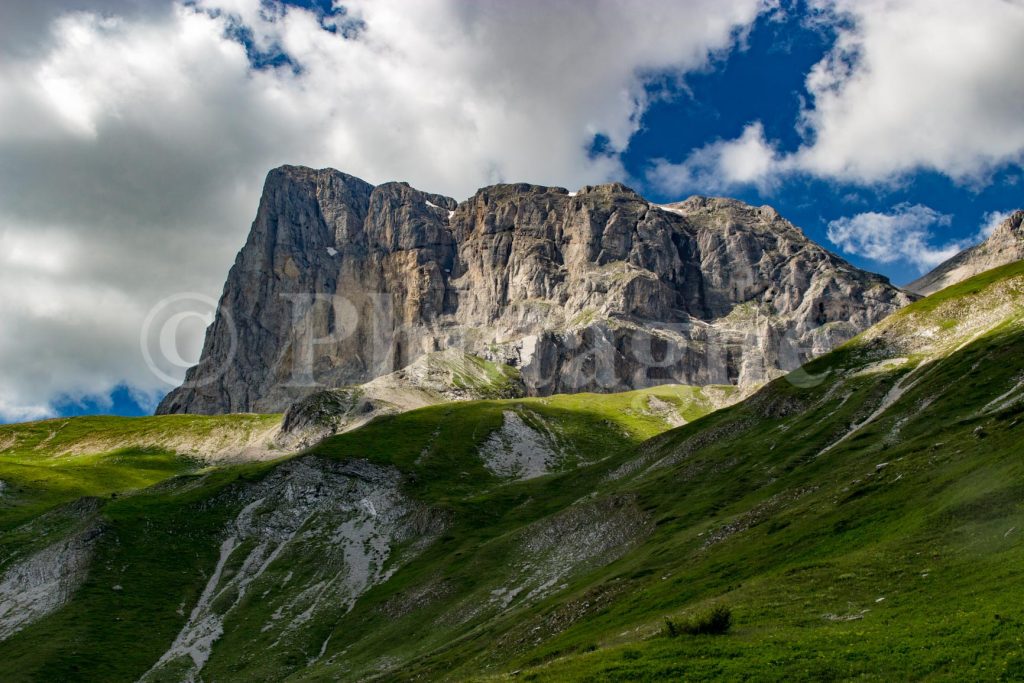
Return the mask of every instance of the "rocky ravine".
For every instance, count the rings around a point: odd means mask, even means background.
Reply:
[[[696,197],[671,205],[655,206],[620,183],[586,187],[577,192],[522,184],[487,186],[462,203],[396,182],[375,186],[338,171],[286,166],[270,171],[253,228],[229,275],[216,320],[208,331],[200,363],[159,406],[159,413],[272,412],[323,388],[359,384],[401,369],[427,353],[455,348],[518,368],[529,394],[588,391],[618,391],[666,383],[754,386],[838,345],[912,299],[883,278],[857,269],[812,242],[770,207],[752,207],[730,199]]]
[[[924,276],[906,286],[908,290],[924,295],[927,295],[991,269],[1024,259],[1024,210],[1017,210],[1004,220],[984,242],[967,249],[941,264]]]

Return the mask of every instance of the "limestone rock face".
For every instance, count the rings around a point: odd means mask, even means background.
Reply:
[[[924,276],[906,286],[908,290],[924,295],[930,294],[974,276],[984,271],[1024,259],[1024,210],[1017,210],[1004,220],[984,242],[967,249],[941,264]]]
[[[620,183],[568,190],[511,183],[483,188],[465,202],[422,192],[404,183],[370,184],[340,172],[286,166],[270,172],[253,228],[228,277],[217,318],[208,331],[200,363],[189,371],[184,385],[164,398],[158,413],[280,412],[295,401],[322,389],[360,384],[402,369],[428,353],[456,349],[518,370],[529,394],[624,390],[666,383],[758,385],[836,346],[910,301],[912,296],[890,285],[884,277],[861,271],[815,244],[770,207],[754,207],[729,199],[697,197],[669,205],[654,205]]]

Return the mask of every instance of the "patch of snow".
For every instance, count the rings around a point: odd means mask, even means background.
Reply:
[[[573,197],[577,196],[578,192],[579,191],[572,191],[567,193],[569,197]]]
[[[444,207],[439,206],[435,204],[428,200],[426,200],[425,203],[429,208],[441,210],[445,210]],[[454,210],[447,210],[447,216],[449,220],[454,216],[455,212]]]
[[[656,204],[651,203],[650,206],[661,210],[667,212],[682,216],[686,214],[680,209],[666,205],[662,205]]]

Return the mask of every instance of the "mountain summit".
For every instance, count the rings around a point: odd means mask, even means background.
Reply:
[[[753,207],[731,199],[699,197],[657,206],[618,182],[578,190],[507,183],[484,188],[462,203],[394,181],[377,186],[335,170],[286,166],[270,171],[252,230],[228,277],[217,318],[208,331],[200,362],[160,405],[159,413],[274,412],[322,388],[358,384],[403,368],[428,353],[454,348],[519,370],[529,395],[588,391],[611,392],[669,383],[756,386],[838,345],[912,300],[883,277],[861,271],[815,244],[770,207]]]

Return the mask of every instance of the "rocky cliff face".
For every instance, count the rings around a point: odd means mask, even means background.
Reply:
[[[512,183],[484,188],[464,202],[419,191],[404,183],[370,184],[341,172],[285,166],[270,172],[253,228],[228,277],[217,318],[208,331],[201,362],[189,371],[184,385],[167,395],[158,413],[279,412],[298,399],[321,389],[361,383],[405,367],[424,354],[454,348],[518,368],[529,393],[615,391],[667,383],[756,385],[831,349],[911,300],[882,277],[861,271],[816,245],[770,207],[754,207],[729,199],[695,197],[670,205],[655,206],[622,184],[606,184],[577,191]]]
[[[967,249],[941,264],[921,278],[907,285],[908,290],[924,295],[930,294],[985,271],[1020,260],[1024,258],[1024,210],[1017,210],[1001,223],[983,243]]]

